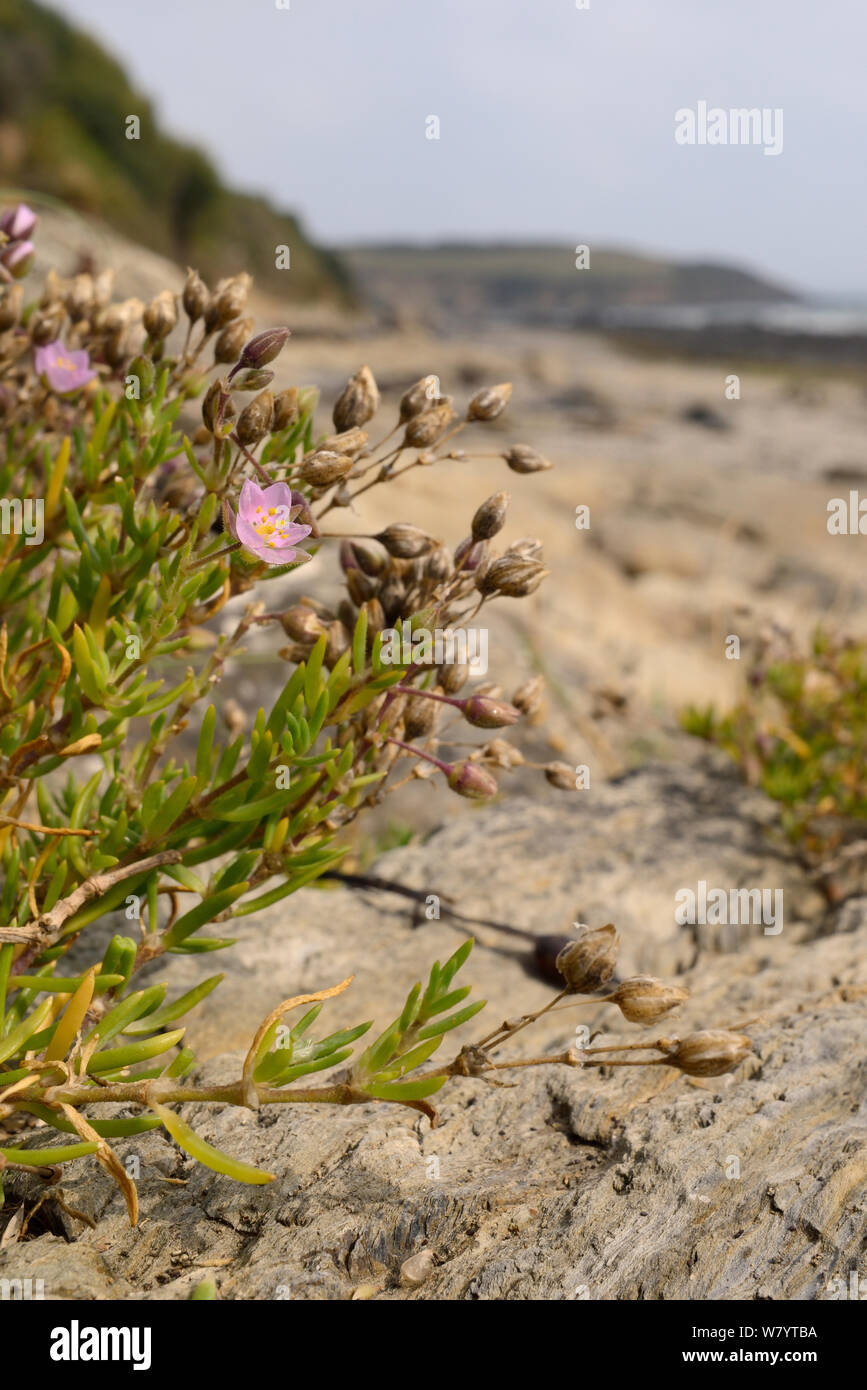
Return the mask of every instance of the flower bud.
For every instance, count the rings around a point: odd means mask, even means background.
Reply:
[[[455,417],[450,399],[446,397],[439,397],[434,405],[408,420],[403,442],[405,447],[424,448],[434,443]]]
[[[369,367],[365,365],[350,379],[334,406],[332,416],[335,428],[340,433],[362,426],[373,417],[380,403],[380,394],[374,377]]]
[[[254,326],[254,320],[250,318],[241,318],[228,323],[221,331],[216,341],[214,351],[214,364],[232,364],[237,361]]]
[[[290,335],[288,328],[282,327],[266,330],[249,340],[243,349],[236,370],[247,368],[260,368],[267,365],[279,355]]]
[[[496,795],[499,789],[495,778],[488,771],[467,759],[453,765],[448,776],[448,786],[461,795],[473,799],[486,800]]]
[[[730,1071],[752,1052],[752,1040],[747,1036],[720,1029],[695,1032],[676,1042],[665,1058],[665,1062],[692,1076],[716,1076]]]
[[[624,1017],[631,1022],[648,1025],[655,1023],[689,997],[689,991],[679,986],[670,984],[651,976],[635,976],[621,982],[611,996],[612,1001],[618,1005]]]
[[[473,726],[484,728],[497,728],[509,726],[517,722],[521,712],[509,703],[479,695],[465,699],[461,707],[464,718]]]
[[[23,203],[19,203],[0,217],[0,233],[4,233],[11,241],[19,241],[27,238],[34,229],[38,220],[37,215],[29,206]]]
[[[236,430],[238,438],[243,445],[248,446],[256,444],[269,433],[273,417],[274,398],[270,391],[265,390],[244,408],[239,415]]]
[[[561,790],[568,791],[576,790],[576,781],[574,769],[563,761],[552,761],[544,766],[544,775],[549,784]]]
[[[455,569],[465,573],[470,573],[477,569],[484,555],[484,543],[474,542],[470,537],[458,544],[454,552],[454,561]]]
[[[403,559],[409,559],[426,554],[436,546],[437,542],[419,528],[407,523],[394,523],[373,537],[382,544],[391,556]]]
[[[353,460],[338,453],[322,449],[315,451],[303,461],[299,473],[302,481],[315,488],[326,488],[345,479],[354,467]]]
[[[0,248],[0,262],[15,279],[21,279],[26,275],[32,264],[35,254],[35,247],[32,242],[25,240],[15,242],[5,248]]]
[[[139,400],[147,400],[153,392],[155,384],[156,372],[153,362],[148,356],[138,355],[128,364],[127,375],[138,379]]]
[[[477,510],[472,520],[471,528],[472,538],[476,542],[490,539],[502,529],[510,500],[510,494],[506,492],[499,492],[488,498]]]
[[[577,937],[561,950],[556,959],[556,966],[570,993],[590,994],[599,989],[610,977],[613,971],[619,946],[619,936],[613,923],[594,928],[580,923]]]
[[[549,469],[553,466],[551,462],[529,446],[521,444],[517,444],[510,447],[502,456],[511,470],[521,474],[528,474]]]
[[[467,420],[488,421],[494,419],[504,410],[512,394],[512,383],[502,383],[491,387],[485,388],[478,392],[470,401],[467,412]]]
[[[542,706],[545,686],[544,677],[537,675],[522,683],[514,693],[512,697],[512,703],[525,715],[530,718],[538,714]]]
[[[145,329],[151,339],[162,340],[170,334],[176,325],[177,321],[177,307],[175,297],[169,290],[164,290],[158,294],[145,309],[142,317]]]
[[[188,267],[187,277],[182,294],[182,301],[184,310],[191,323],[195,323],[204,313],[210,298],[208,289],[196,271]]]
[[[404,423],[426,410],[437,396],[437,378],[431,374],[418,381],[404,393],[400,400],[399,411],[399,423]]]
[[[298,393],[297,388],[289,388],[282,391],[275,397],[274,410],[274,418],[272,428],[275,433],[289,428],[298,418],[299,414]]]

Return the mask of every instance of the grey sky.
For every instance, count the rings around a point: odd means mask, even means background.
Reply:
[[[790,285],[867,295],[865,244],[867,89],[863,72],[867,35],[867,8],[850,0],[595,0],[583,11],[571,0],[292,0],[288,11],[268,0],[65,0],[55,7],[102,39],[155,101],[166,129],[206,147],[227,179],[299,212],[314,235],[330,243],[448,237],[530,239],[624,245],[690,258],[718,257],[757,268]],[[783,150],[771,158],[758,146],[676,144],[674,112],[702,101],[722,107],[783,108]],[[425,139],[425,121],[432,114],[442,123],[440,140]]]

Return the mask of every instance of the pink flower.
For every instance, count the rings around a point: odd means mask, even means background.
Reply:
[[[52,390],[59,394],[67,394],[79,389],[91,381],[96,375],[90,366],[89,354],[86,350],[68,351],[59,339],[35,350],[35,365],[37,373]]]
[[[37,223],[37,216],[29,206],[20,202],[16,207],[4,214],[0,221],[0,229],[12,242],[27,239]]]
[[[233,535],[249,551],[259,559],[271,565],[284,565],[297,560],[303,562],[312,558],[308,553],[295,547],[311,533],[311,526],[295,524],[295,519],[300,509],[293,499],[292,491],[285,482],[277,482],[263,489],[251,480],[246,480],[241,489],[237,517],[228,509],[228,523]]]

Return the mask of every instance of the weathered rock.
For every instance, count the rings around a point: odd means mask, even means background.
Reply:
[[[839,933],[800,943],[788,920],[779,937],[745,932],[727,953],[707,949],[678,977],[692,992],[680,1015],[648,1036],[726,1024],[749,1028],[756,1050],[732,1077],[693,1083],[667,1067],[578,1070],[559,1064],[519,1070],[506,1088],[471,1079],[452,1082],[437,1098],[441,1124],[393,1106],[269,1108],[254,1112],[186,1104],[182,1113],[209,1141],[277,1174],[268,1187],[245,1188],[193,1163],[160,1131],[115,1144],[123,1159],[138,1170],[142,1217],[133,1231],[112,1181],[89,1161],[72,1166],[58,1191],[69,1212],[48,1197],[32,1221],[27,1241],[0,1249],[0,1278],[43,1278],[46,1298],[187,1298],[202,1277],[214,1278],[224,1299],[493,1299],[803,1299],[828,1297],[832,1280],[858,1265],[867,1201],[867,900],[846,904]],[[624,934],[625,970],[695,953],[671,923],[671,888],[696,873],[721,884],[786,881],[786,892],[805,905],[801,936],[818,927],[819,911],[796,867],[762,845],[763,799],[706,770],[655,767],[596,793],[592,805],[581,798],[503,808],[383,857],[376,871],[412,884],[460,894],[462,908],[544,929],[563,924],[582,892],[582,916],[614,918]],[[442,919],[411,931],[405,908],[384,896],[306,890],[247,924],[242,942],[222,959],[230,974],[189,1036],[208,1055],[200,1075],[213,1081],[237,1078],[253,1025],[282,996],[331,983],[356,967],[356,984],[327,1006],[327,1029],[373,1016],[383,1025],[397,1010],[410,983],[461,939]],[[465,971],[489,1000],[489,1024],[545,1002],[551,991],[525,973],[520,955],[479,945]],[[606,1029],[605,1042],[644,1037],[609,1007],[596,1004],[547,1015],[514,1039],[510,1056],[549,1055],[574,1043],[576,1026]],[[42,1191],[38,1178],[7,1177],[7,1209]],[[205,971],[194,958],[179,958],[178,990]],[[422,1254],[428,1277],[414,1287],[405,1270]],[[485,1032],[472,1022],[459,1037]],[[70,1211],[97,1221],[93,1231]]]

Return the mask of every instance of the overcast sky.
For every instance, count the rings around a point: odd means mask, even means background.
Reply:
[[[852,0],[593,0],[582,10],[572,0],[289,0],[289,9],[276,8],[282,0],[65,0],[54,7],[102,39],[156,104],[167,131],[205,146],[228,181],[299,212],[313,235],[334,245],[362,240],[523,238],[629,246],[691,259],[719,258],[756,268],[791,286],[867,295],[865,141],[867,130],[867,6]],[[761,145],[677,144],[674,113],[702,102],[724,108],[782,108],[782,151],[768,156]],[[425,138],[430,115],[440,122],[440,139]]]

